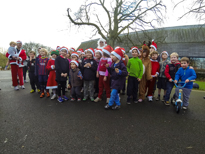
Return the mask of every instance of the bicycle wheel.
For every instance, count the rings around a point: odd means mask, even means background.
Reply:
[[[176,113],[179,113],[181,109],[181,102],[177,102],[177,105],[175,106],[176,110]]]

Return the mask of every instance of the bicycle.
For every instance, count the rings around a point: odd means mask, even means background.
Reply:
[[[174,83],[177,89],[178,87],[179,89],[179,96],[177,100],[176,101],[174,97],[172,98],[171,99],[171,105],[172,103],[175,107],[176,111],[176,113],[179,113],[183,106],[183,101],[181,99],[181,95],[183,90],[181,90],[185,87],[187,83],[183,82],[177,82],[177,83],[178,84],[175,83]],[[191,80],[188,82],[193,82],[196,80]],[[185,84],[183,86],[179,85],[176,85],[179,84]],[[174,80],[171,81],[174,82]]]

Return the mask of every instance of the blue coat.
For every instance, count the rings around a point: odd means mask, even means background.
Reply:
[[[114,63],[112,63],[111,67],[109,67],[107,68],[109,73],[110,73],[111,77],[111,89],[113,89],[122,90],[126,79],[126,77],[128,74],[127,69],[123,62],[124,61],[120,61],[120,62],[116,64]],[[118,74],[115,72],[115,68],[117,68],[121,71]]]

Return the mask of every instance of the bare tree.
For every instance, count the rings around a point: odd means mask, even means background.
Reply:
[[[93,36],[98,33],[103,38],[107,40],[108,44],[114,47],[115,41],[118,39],[120,39],[119,36],[121,34],[126,30],[139,30],[144,29],[149,26],[154,27],[154,24],[162,22],[163,13],[166,9],[165,5],[163,5],[162,0],[129,0],[131,1],[125,0],[110,0],[108,3],[108,0],[97,0],[93,1],[89,0],[86,0],[84,5],[80,5],[79,11],[71,15],[71,9],[69,8],[67,9],[68,17],[73,25],[84,26],[90,26],[94,28],[93,32]]]
[[[188,7],[189,11],[188,11],[180,17],[179,16],[179,20],[186,16],[190,14],[194,14],[196,19],[199,21],[203,21],[204,20],[205,22],[205,0],[196,0],[192,1],[189,8]],[[186,2],[190,2],[190,0],[182,0],[180,1],[176,4],[174,8],[175,8],[180,5],[182,5]]]

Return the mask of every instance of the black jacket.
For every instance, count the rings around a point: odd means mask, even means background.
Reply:
[[[87,59],[83,61],[82,64],[83,76],[84,80],[88,81],[95,80],[96,76],[97,66],[97,62],[93,59]],[[89,63],[91,64],[91,67],[84,67],[85,63],[86,64]]]
[[[56,75],[56,79],[57,83],[59,81],[66,81],[68,76],[69,76],[69,62],[67,58],[64,58],[60,56],[58,56],[55,60],[55,65]],[[61,73],[67,73],[67,77],[63,77],[62,78]]]
[[[31,72],[35,72],[35,65],[36,59],[32,59],[31,61],[29,60],[27,64],[28,68],[28,71]]]

